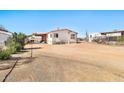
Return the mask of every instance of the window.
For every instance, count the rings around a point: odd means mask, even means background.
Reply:
[[[76,35],[75,34],[71,34],[71,39],[75,39],[76,37]]]
[[[54,37],[57,38],[58,38],[58,33],[54,33]]]

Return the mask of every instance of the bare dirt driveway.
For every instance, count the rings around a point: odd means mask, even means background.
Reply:
[[[34,44],[32,48],[41,47],[40,49],[33,49],[33,57],[34,57],[33,61],[28,64],[21,65],[16,67],[9,76],[6,81],[10,82],[21,81],[21,82],[24,81],[30,82],[28,81],[45,82],[49,82],[54,81],[52,82],[61,81],[70,81],[68,82],[77,81],[124,81],[124,48],[123,46],[119,47],[96,44],[88,43],[79,43],[81,44],[59,45],[54,45],[38,44]],[[0,77],[1,81],[3,79],[5,75],[9,70],[3,70],[1,71],[0,72]],[[22,55],[28,57],[30,56],[30,52],[27,52]],[[25,47],[30,48],[30,44]]]

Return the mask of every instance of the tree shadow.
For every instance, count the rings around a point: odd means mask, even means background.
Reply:
[[[34,47],[32,48],[26,48],[23,50],[27,50],[36,49],[41,49],[41,47]]]
[[[19,62],[18,60],[17,66],[18,66],[31,63],[37,58],[35,57],[20,57],[18,58]]]
[[[22,50],[20,51],[15,53],[15,54],[19,54],[27,52],[30,52],[27,50]]]

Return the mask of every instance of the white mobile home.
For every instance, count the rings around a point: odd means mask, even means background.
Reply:
[[[0,47],[3,47],[5,44],[5,40],[6,42],[8,38],[12,36],[12,33],[9,32],[5,30],[1,29],[0,30]]]
[[[89,34],[89,42],[91,42],[96,39],[100,39],[105,41],[108,42],[116,42],[119,36],[120,37],[124,37],[124,30],[118,30],[118,31],[104,32],[99,33],[95,33]]]
[[[47,43],[50,44],[55,44],[68,43],[76,43],[77,41],[77,35],[78,33],[68,29],[58,29],[50,32],[48,32],[47,39]]]
[[[95,39],[101,37],[101,33],[90,33],[88,36],[88,41],[91,42]]]

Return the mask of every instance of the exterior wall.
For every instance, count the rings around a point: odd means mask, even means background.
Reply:
[[[10,37],[12,36],[12,34],[8,32],[6,32],[0,31],[0,47],[3,47],[5,45],[5,41]]]
[[[54,33],[49,33],[48,35],[47,42],[48,44],[52,44],[53,42],[53,38],[52,40],[53,34]]]
[[[62,43],[69,43],[76,42],[77,38],[77,34],[74,32],[73,32],[66,30],[57,30],[59,31],[55,31],[48,33],[48,38],[47,43],[49,44]],[[75,34],[76,38],[75,36],[75,39],[71,39],[71,34]],[[58,38],[55,38],[54,35],[56,32],[58,34]]]
[[[67,43],[76,43],[77,41],[77,33],[71,32],[69,34],[69,42]],[[71,39],[71,34],[75,34],[75,39]]]
[[[105,35],[107,36],[121,36],[121,32],[117,33],[111,33]]]

